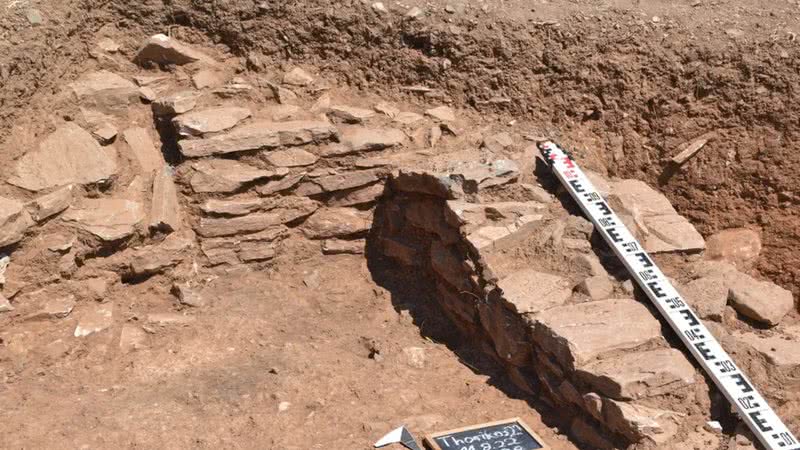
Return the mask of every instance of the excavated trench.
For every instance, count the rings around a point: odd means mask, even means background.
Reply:
[[[359,1],[337,9],[324,2],[283,5],[247,2],[172,2],[80,4],[93,30],[113,28],[136,42],[169,26],[179,37],[196,43],[214,41],[219,49],[230,50],[253,77],[272,77],[287,62],[311,65],[349,88],[412,104],[448,103],[503,124],[513,119],[518,134],[551,135],[573,149],[581,163],[604,174],[645,180],[665,193],[674,206],[706,236],[729,227],[758,228],[765,248],[752,270],[797,293],[799,267],[796,207],[800,193],[794,181],[800,172],[800,159],[791,149],[798,133],[797,105],[787,100],[800,79],[793,67],[798,55],[780,56],[781,48],[766,41],[742,44],[734,51],[715,54],[696,41],[682,46],[651,39],[662,31],[625,13],[614,13],[586,27],[576,18],[565,20],[560,28],[530,27],[508,19],[487,24],[468,16],[448,22],[381,16]],[[367,256],[375,279],[393,293],[401,310],[421,291],[447,319],[433,322],[455,331],[430,330],[420,321],[421,332],[442,338],[457,348],[466,342],[491,360],[537,406],[546,410],[550,421],[568,429],[578,441],[600,448],[619,448],[635,443],[668,444],[673,437],[703,434],[696,428],[710,418],[722,421],[729,433],[737,421],[701,373],[687,363],[670,331],[663,329],[638,293],[624,287],[625,273],[548,175],[524,164],[534,156],[519,144],[490,154],[519,161],[521,168],[514,177],[481,187],[483,181],[499,175],[468,182],[469,176],[439,177],[434,170],[401,172],[363,167],[348,156],[318,169],[374,171],[369,202],[350,205],[360,220],[378,196],[374,189],[387,179],[367,241]],[[13,121],[47,107],[49,91],[63,74],[47,74],[43,61],[53,55],[41,50],[12,56],[3,87],[3,137]],[[716,137],[696,159],[669,178],[663,176],[668,160],[683,143],[712,130]],[[302,209],[312,203],[331,206],[364,187],[357,184],[340,194],[303,193],[295,187],[259,195],[306,199],[277,208]],[[782,382],[796,378],[756,356],[746,363],[768,387],[770,400],[792,401],[780,392]],[[171,126],[155,119],[166,161],[187,168]],[[587,278],[610,275],[610,293],[597,301],[576,287]],[[225,237],[200,237],[203,252],[212,265],[220,264]],[[267,261],[275,255],[242,256],[255,251],[246,239],[235,244],[235,262]],[[619,382],[612,366],[616,360],[642,368],[633,381]],[[83,53],[67,46],[52,63],[67,67],[83,57]],[[696,256],[681,253],[665,261],[674,267],[697,262]],[[30,77],[41,77],[39,90],[19,90]],[[289,228],[303,228],[308,212],[284,223]],[[265,183],[242,184],[233,195],[263,188]],[[228,213],[204,213],[193,209],[194,217],[229,218]],[[244,153],[223,158],[248,162],[255,155]],[[600,322],[600,330],[574,335],[570,327],[593,329]],[[402,87],[422,84],[429,89],[408,93]],[[58,32],[72,37],[80,27],[66,27]],[[529,187],[536,181],[557,196]],[[151,274],[144,272],[123,279],[138,281]],[[610,25],[621,20],[631,24],[620,30]],[[608,347],[592,348],[598,341],[611,341]],[[80,32],[69,43],[88,39]],[[672,367],[659,366],[658,361],[673,361]],[[629,42],[631,33],[641,36],[639,41]],[[189,178],[188,168],[177,176]]]

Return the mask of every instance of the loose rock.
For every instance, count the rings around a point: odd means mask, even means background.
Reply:
[[[598,276],[594,276],[584,279],[578,286],[578,291],[587,295],[594,300],[601,300],[609,297],[613,292],[614,288],[607,276],[600,275]]]
[[[174,182],[172,172],[169,167],[165,167],[156,172],[153,183],[151,206],[150,212],[149,227],[152,230],[158,230],[168,232],[176,231],[180,228],[181,218],[181,209],[178,198],[177,188]]]
[[[580,379],[590,385],[592,389],[606,396],[616,399],[634,399],[667,393],[674,393],[679,389],[690,385],[694,382],[695,370],[692,365],[680,351],[673,349],[657,349],[650,351],[629,353],[615,358],[603,359],[579,369],[577,374]]]
[[[404,125],[411,125],[425,118],[421,115],[413,112],[400,112],[394,117],[394,121],[400,123]]]
[[[122,112],[130,105],[138,102],[139,95],[138,88],[131,82],[112,72],[102,70],[87,74],[70,85],[80,104],[85,107],[91,107],[106,111]]]
[[[435,108],[427,110],[425,114],[433,118],[443,122],[451,122],[456,120],[455,114],[451,107],[445,106],[440,106]]]
[[[102,304],[88,305],[88,310],[83,313],[74,332],[74,337],[83,337],[100,332],[113,326],[113,311],[111,303]]]
[[[676,416],[674,412],[646,407],[640,405],[612,400],[606,400],[603,411],[606,425],[611,429],[625,436],[635,442],[647,438],[651,439],[657,444],[664,444],[671,441],[677,431]]]
[[[219,132],[233,128],[243,120],[251,116],[251,112],[248,108],[236,107],[221,107],[217,108],[211,108],[180,115],[173,119],[173,124],[180,135],[185,136],[201,136],[205,134]]]
[[[341,105],[338,105],[329,107],[329,115],[339,119],[347,123],[362,123],[367,119],[373,116],[374,114],[373,110]]]
[[[322,252],[327,255],[346,254],[351,254],[355,255],[364,253],[365,249],[365,240],[350,240],[328,239],[322,242]]]
[[[322,208],[305,221],[302,227],[304,234],[311,239],[323,239],[354,236],[365,233],[370,229],[372,222],[372,215],[368,213],[349,208]]]
[[[319,157],[302,149],[296,148],[270,152],[266,155],[265,159],[271,164],[278,167],[299,167],[312,165],[318,161]]]
[[[311,84],[314,82],[314,78],[304,70],[300,68],[295,68],[288,72],[284,75],[283,82],[286,84],[297,86],[306,86]]]
[[[108,181],[117,171],[116,155],[111,151],[104,150],[91,135],[72,121],[61,126],[41,143],[38,149],[27,152],[17,162],[14,175],[7,182],[28,190],[35,191],[72,184],[88,184]]]
[[[376,129],[357,127],[349,127],[342,130],[340,141],[347,148],[346,153],[353,153],[365,151],[375,151],[393,147],[406,141],[406,135],[400,130],[390,128],[386,129]]]
[[[791,292],[767,281],[759,281],[745,274],[740,274],[729,279],[729,299],[733,307],[744,316],[771,326],[777,325],[781,320],[794,306],[794,300]]]
[[[0,197],[0,248],[14,244],[22,240],[28,228],[33,225],[33,221],[22,203],[12,199]]]
[[[47,301],[41,311],[32,314],[25,319],[27,320],[40,320],[59,319],[67,317],[73,310],[76,304],[75,296],[70,295],[65,297],[52,298]]]
[[[304,121],[290,121],[288,122],[259,122],[241,128],[231,133],[200,140],[184,140],[179,143],[179,147],[184,156],[191,157],[198,157],[239,152],[284,146],[296,146],[314,142],[319,143],[337,135],[337,129],[328,122]]]
[[[734,333],[734,337],[739,341],[744,343],[754,348],[766,358],[769,363],[774,365],[781,369],[792,371],[800,366],[800,327],[795,326],[787,328],[781,335],[777,333],[770,336],[764,336],[754,333],[749,332],[743,333]]]
[[[637,301],[628,299],[611,299],[552,308],[537,314],[534,338],[543,348],[553,354],[562,365],[570,369],[579,368],[593,359],[611,351],[634,348],[662,337],[660,324],[646,307]]]
[[[399,111],[396,107],[384,101],[382,101],[374,106],[375,111],[384,114],[390,118],[394,118],[398,115]]]
[[[212,65],[216,64],[214,60],[205,54],[163,34],[156,34],[149,39],[138,52],[135,61],[141,64],[152,62],[161,65],[165,65],[169,64],[180,65],[191,63],[199,61]]]
[[[182,91],[171,95],[157,99],[152,104],[152,108],[155,115],[160,116],[169,116],[186,113],[195,108],[197,101],[197,94],[192,91]]]
[[[197,289],[192,287],[190,283],[176,283],[173,287],[173,292],[181,303],[188,306],[197,307],[203,307],[207,305],[207,299]]]
[[[0,293],[0,313],[9,312],[13,311],[15,309],[14,308],[11,304],[7,298]]]
[[[162,153],[156,148],[150,135],[146,128],[139,127],[124,130],[122,136],[130,148],[134,159],[140,169],[140,173],[144,175],[148,175],[160,170],[165,166],[165,162]]]
[[[554,307],[564,305],[571,295],[571,291],[567,280],[558,276],[540,272],[530,269],[524,269],[513,273],[498,282],[498,287],[502,290],[503,296],[515,309],[519,313],[523,314],[530,313],[536,313]]]
[[[196,162],[192,165],[194,172],[190,179],[190,184],[195,193],[227,193],[236,191],[246,184],[262,179],[285,176],[284,173],[259,169],[234,160],[220,159],[210,159]]]
[[[114,241],[129,237],[136,232],[136,226],[144,220],[144,213],[141,204],[136,202],[122,199],[85,199],[81,205],[72,207],[63,214],[62,219],[67,222],[75,224],[77,227],[94,235],[105,241]]]

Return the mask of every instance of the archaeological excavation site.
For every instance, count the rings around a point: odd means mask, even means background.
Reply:
[[[800,86],[800,3],[735,0],[628,1],[546,0],[257,1],[253,0],[3,0],[0,14],[0,449],[158,449],[387,450],[799,449],[800,413],[800,108],[794,96]],[[501,434],[510,423],[522,434]]]

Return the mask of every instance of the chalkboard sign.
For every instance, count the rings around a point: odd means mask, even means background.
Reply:
[[[507,420],[482,424],[433,434],[426,436],[425,443],[430,450],[530,450],[541,449],[546,450],[549,448],[519,417]]]

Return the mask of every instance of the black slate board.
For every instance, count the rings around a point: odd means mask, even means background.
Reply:
[[[476,425],[429,435],[425,438],[425,445],[432,450],[527,450],[548,449],[547,445],[519,418],[515,418],[507,420]]]

